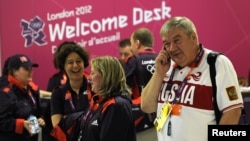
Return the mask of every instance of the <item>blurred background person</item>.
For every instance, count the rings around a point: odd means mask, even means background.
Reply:
[[[153,121],[155,117],[156,113],[148,114],[145,113],[141,111],[140,106],[140,102],[141,94],[142,90],[148,82],[154,72],[155,65],[155,61],[154,61],[157,55],[153,48],[154,44],[154,41],[153,34],[149,29],[145,28],[139,28],[132,33],[130,38],[131,46],[133,50],[134,55],[129,57],[124,64],[124,68],[126,77],[127,84],[130,88],[132,91],[132,97],[134,108],[132,109],[138,109],[133,111],[135,119],[135,123],[137,134],[137,140],[139,141],[156,140],[156,132],[154,128]]]
[[[119,46],[119,50],[120,60],[123,64],[127,58],[133,55],[133,51],[131,47],[131,43],[129,38],[125,38],[121,40],[120,39]]]
[[[39,88],[32,80],[33,71],[32,70],[33,67],[38,67],[38,64],[31,62],[27,55],[21,54],[16,54],[6,59],[4,66],[3,76],[1,77],[0,96],[0,140],[31,141],[38,141],[38,133],[32,133],[30,126],[32,123],[27,120],[33,114],[38,120],[38,124],[43,127],[45,126],[45,121],[44,121],[40,112],[41,111],[40,106],[40,93]]]

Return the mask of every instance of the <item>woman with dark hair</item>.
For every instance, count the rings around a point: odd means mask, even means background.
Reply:
[[[60,70],[64,71],[67,77],[66,83],[57,89],[53,90],[50,103],[51,105],[51,118],[52,124],[54,128],[52,132],[52,135],[59,140],[72,140],[72,136],[74,139],[73,133],[69,133],[65,131],[63,125],[65,125],[69,119],[74,119],[77,112],[80,116],[89,106],[89,101],[92,95],[88,83],[87,77],[84,73],[84,69],[89,66],[88,58],[89,60],[89,55],[86,49],[75,43],[70,43],[68,44],[64,44],[56,55],[56,62],[57,66]]]
[[[47,91],[51,92],[55,89],[56,89],[61,86],[66,84],[67,78],[67,76],[64,70],[60,69],[59,68],[58,62],[56,61],[56,57],[58,53],[62,50],[63,47],[70,45],[76,45],[76,43],[71,41],[64,41],[58,46],[56,52],[54,53],[53,64],[57,72],[55,73],[49,78],[47,86]],[[43,102],[45,106],[44,114],[46,122],[46,127],[43,131],[43,139],[47,141],[55,141],[55,140],[50,134],[53,128],[51,120],[51,112],[50,99],[43,99]]]
[[[58,46],[56,51],[54,55],[53,62],[55,69],[59,70],[58,71],[52,75],[49,79],[47,87],[47,91],[50,91],[51,92],[56,88],[60,86],[65,84],[67,80],[67,78],[65,72],[61,69],[59,69],[59,65],[57,61],[56,62],[56,57],[57,55],[60,51],[64,47],[68,45],[76,45],[76,43],[74,42],[69,41],[65,41]]]

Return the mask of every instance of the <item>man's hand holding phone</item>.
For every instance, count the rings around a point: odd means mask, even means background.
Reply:
[[[169,70],[171,63],[171,59],[169,54],[165,48],[163,46],[162,50],[161,50],[156,58],[155,62],[156,72],[157,73],[162,76],[165,76],[166,72]]]

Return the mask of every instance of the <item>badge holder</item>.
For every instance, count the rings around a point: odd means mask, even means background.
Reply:
[[[157,131],[161,131],[166,122],[166,121],[170,115],[170,114],[172,110],[172,106],[169,102],[165,102],[160,112],[159,116],[156,117],[154,121],[154,125],[155,125]]]

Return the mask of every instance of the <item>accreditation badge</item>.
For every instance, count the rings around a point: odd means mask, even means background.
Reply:
[[[158,116],[155,118],[154,123],[155,126],[157,131],[161,131],[164,126],[166,122],[166,121],[170,115],[170,114],[172,110],[172,106],[169,102],[165,102],[162,107],[160,112]]]

